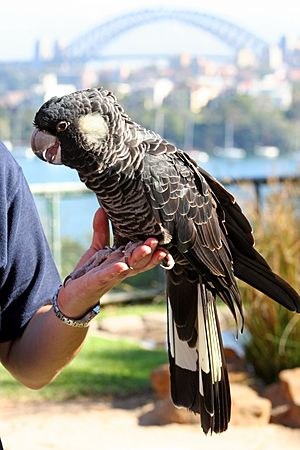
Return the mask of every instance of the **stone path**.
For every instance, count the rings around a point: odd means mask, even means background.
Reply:
[[[144,427],[139,425],[138,417],[152,407],[150,401],[142,406],[132,405],[120,402],[114,407],[105,403],[89,401],[76,401],[60,403],[53,403],[45,402],[32,404],[28,403],[14,403],[0,399],[1,420],[0,431],[5,450],[100,450],[190,450],[195,449],[218,450],[233,450],[237,449],[250,450],[300,450],[300,430],[294,430],[276,425],[271,425],[259,427],[243,427],[231,426],[227,432],[219,436],[206,437],[201,431],[199,425],[178,425],[154,426]]]

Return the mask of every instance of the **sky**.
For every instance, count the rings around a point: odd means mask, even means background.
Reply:
[[[286,0],[279,2],[268,0],[211,0],[207,1],[197,0],[161,0],[160,4],[157,0],[62,0],[51,0],[47,2],[32,0],[9,0],[1,2],[0,53],[0,61],[8,60],[31,59],[35,43],[38,38],[53,40],[58,39],[68,44],[98,25],[115,16],[147,7],[174,7],[188,9],[194,9],[224,18],[256,34],[271,43],[276,43],[283,34],[290,34],[300,36],[300,0]],[[204,33],[182,25],[167,25],[162,22],[133,31],[127,35],[123,35],[111,47],[112,52],[117,53],[118,49],[125,46],[138,53],[143,48],[153,46],[153,51],[156,45],[162,50],[170,45],[179,49],[194,49],[201,45],[202,53],[210,53],[211,46],[222,46]]]

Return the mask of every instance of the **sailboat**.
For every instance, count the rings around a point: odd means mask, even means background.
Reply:
[[[225,130],[224,147],[216,147],[213,151],[214,155],[219,157],[228,158],[241,159],[245,158],[247,154],[245,149],[239,148],[234,146],[234,126],[233,122],[229,121],[226,121],[225,126]]]

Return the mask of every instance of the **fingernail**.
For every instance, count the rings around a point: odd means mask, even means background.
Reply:
[[[122,264],[121,268],[120,273],[126,272],[132,269],[125,263],[122,263]]]

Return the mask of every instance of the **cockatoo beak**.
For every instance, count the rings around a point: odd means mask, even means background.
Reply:
[[[43,130],[35,129],[33,132],[31,139],[31,146],[33,151],[41,160],[46,161],[52,164],[60,165],[62,164],[61,159],[61,150],[60,143],[58,138]]]

